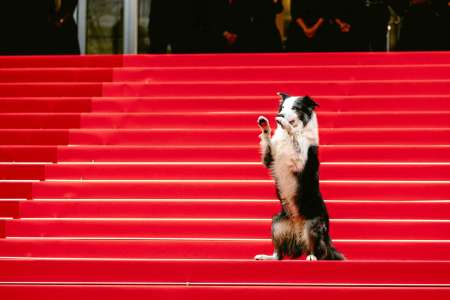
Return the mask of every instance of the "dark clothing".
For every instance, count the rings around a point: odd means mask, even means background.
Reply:
[[[150,50],[151,53],[166,53],[167,47],[172,41],[171,25],[173,21],[170,16],[171,1],[167,0],[152,0],[151,4],[149,20],[149,28]]]
[[[150,53],[166,53],[168,46],[170,45],[173,53],[193,53],[198,52],[201,48],[201,30],[200,15],[202,7],[202,0],[152,0],[151,3],[149,28],[150,48]]]
[[[48,17],[49,5],[48,1],[28,1],[25,3],[21,1],[1,1],[0,6],[0,54],[13,55],[45,54],[48,48],[46,34],[48,26]]]
[[[367,46],[362,42],[365,34],[364,29],[364,22],[363,17],[365,9],[365,2],[360,0],[346,0],[344,1],[334,1],[330,15],[334,21],[334,25],[332,30],[331,47],[332,51],[361,51],[366,50]],[[350,25],[350,30],[347,32],[341,32],[337,19]]]
[[[431,0],[431,4],[439,19],[439,25],[440,27],[438,31],[435,35],[439,38],[439,42],[442,50],[450,50],[450,9],[449,0]]]
[[[398,49],[401,50],[416,50],[420,51],[429,50],[440,50],[444,49],[443,40],[448,38],[448,36],[440,36],[438,33],[445,28],[437,11],[428,3],[421,4],[411,5],[405,14],[401,30]]]
[[[409,6],[409,0],[386,0],[386,2],[392,9],[395,13],[396,15],[400,16],[404,16],[404,15],[406,11]]]
[[[438,4],[438,10],[439,14],[441,17],[443,29],[439,35],[441,36],[443,44],[443,50],[450,50],[450,38],[448,38],[450,35],[450,6],[448,5],[448,0],[445,0],[446,3],[447,1],[447,5],[446,6],[443,0],[439,1],[443,4]]]
[[[251,50],[255,52],[278,52],[282,50],[282,43],[280,33],[276,25],[276,15],[283,11],[282,0],[273,1],[275,0],[253,0],[251,13],[252,19]]]
[[[291,0],[291,12],[292,20],[295,20],[299,18],[303,19],[307,26],[311,26],[315,24],[319,18],[327,18],[329,10],[328,4],[329,5],[328,1],[324,0],[317,0],[319,1],[311,0]]]
[[[335,1],[331,8],[331,15],[334,22],[332,33],[332,49],[339,51],[386,51],[387,47],[387,30],[390,17],[390,12],[388,6],[388,0],[346,0],[344,1]],[[350,30],[347,32],[342,32],[336,19],[339,19],[350,25]],[[400,0],[395,0],[396,8],[399,6]]]
[[[79,0],[62,0],[61,8],[57,11],[54,0],[49,0],[50,4],[49,17],[49,27],[48,31],[49,41],[49,54],[80,54],[80,48],[78,38],[78,28],[73,16]]]
[[[206,38],[207,50],[214,52],[248,52],[251,48],[251,39],[250,41],[252,23],[251,10],[251,1],[247,0],[206,0],[206,29],[207,27]],[[228,43],[224,36],[225,31],[237,35],[236,43],[232,44]]]
[[[288,51],[324,51],[328,50],[329,32],[330,29],[329,24],[329,15],[328,17],[329,8],[327,0],[291,0],[291,17],[292,19],[288,33],[287,48]],[[321,18],[325,21],[318,30],[316,34],[313,38],[308,38],[302,29],[297,23],[298,18],[299,19],[303,20],[307,27],[313,27]]]
[[[375,3],[364,7],[362,15],[362,27],[361,44],[363,48],[362,50],[377,51],[387,51],[387,28],[390,17],[390,12],[387,3],[384,1],[379,1]]]

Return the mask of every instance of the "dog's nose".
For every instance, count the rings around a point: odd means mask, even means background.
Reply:
[[[284,114],[277,114],[277,118],[278,117],[284,118],[285,117]]]

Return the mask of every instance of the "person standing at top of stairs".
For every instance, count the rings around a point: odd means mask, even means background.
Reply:
[[[78,29],[74,17],[74,12],[78,4],[78,0],[47,0],[50,1],[49,22],[48,36],[49,42],[49,54],[80,54],[80,48],[78,38]]]
[[[291,0],[291,22],[287,38],[287,51],[300,51],[305,52],[326,51],[328,47],[329,37],[329,19],[328,15],[330,9],[328,0]]]
[[[276,24],[276,19],[277,15],[283,12],[283,5],[281,0],[252,0],[251,9],[251,18],[252,24],[251,33],[251,52],[279,52],[283,50],[281,36]]]

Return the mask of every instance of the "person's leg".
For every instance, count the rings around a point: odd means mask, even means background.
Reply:
[[[59,47],[60,51],[60,54],[80,54],[80,46],[79,46],[77,25],[73,19],[67,21],[67,23],[61,28],[59,33],[60,41],[55,42],[60,43]]]
[[[370,23],[370,47],[372,51],[387,51],[387,30],[388,22],[390,17],[390,13],[387,7],[383,5],[377,5],[370,8],[370,19],[369,17]]]
[[[305,35],[303,33],[299,27],[293,21],[290,25],[287,37],[286,50],[289,52],[298,52],[307,51],[307,43]]]

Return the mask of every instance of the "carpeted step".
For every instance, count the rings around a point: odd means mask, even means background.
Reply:
[[[191,164],[137,164],[132,165],[122,164],[78,164],[74,165],[68,164],[48,165],[42,166],[45,170],[45,175],[37,173],[39,179],[122,179],[217,179],[231,180],[246,179],[254,180],[263,179],[270,179],[269,171],[259,163],[243,164],[223,164],[219,163]],[[429,163],[419,164],[336,164],[322,163],[320,174],[322,180],[448,180],[450,172],[450,164],[433,164]],[[0,166],[0,174],[7,174],[10,169],[12,174],[24,178],[29,166]]]
[[[45,145],[49,146],[52,145],[65,145],[69,144],[69,130],[65,129],[61,130],[53,129],[48,130],[40,129],[0,129],[0,144],[3,145]]]
[[[63,146],[21,145],[0,145],[0,159],[4,162],[54,162],[58,161],[65,162],[195,162],[256,162],[260,160],[258,145],[238,146],[146,146],[123,146],[117,145],[101,146],[97,145]],[[446,145],[349,145],[321,145],[320,150],[320,157],[322,162],[390,162],[396,163],[401,162],[450,162],[450,146]]]
[[[112,55],[46,55],[44,56],[0,56],[0,68],[48,68],[52,67],[57,68],[79,68],[108,67],[106,68],[115,67],[122,67],[124,56]]]
[[[153,67],[166,66],[252,66],[257,65],[268,66],[291,65],[364,65],[371,64],[375,65],[386,64],[392,65],[405,64],[450,64],[450,58],[448,52],[435,52],[431,58],[429,52],[405,52],[399,53],[395,52],[385,53],[354,53],[327,53],[325,57],[322,53],[291,53],[269,54],[205,54],[200,57],[197,55],[135,55],[91,55],[81,56],[77,55],[29,56],[8,56],[0,57],[0,68],[19,68],[23,67],[27,68],[72,67],[82,68],[87,67],[118,67],[127,66],[140,67],[149,66]]]
[[[0,145],[0,161],[3,162],[41,162],[57,162],[57,146],[28,145]]]
[[[349,287],[305,286],[301,287],[289,286],[215,286],[186,284],[182,285],[165,285],[161,286],[140,284],[120,285],[99,285],[77,284],[68,285],[36,284],[0,285],[0,292],[6,297],[11,298],[27,299],[32,298],[38,300],[48,299],[48,295],[69,300],[83,300],[91,298],[100,299],[106,298],[113,300],[129,298],[138,300],[147,299],[151,295],[152,299],[174,299],[197,300],[208,300],[212,298],[219,300],[244,298],[249,300],[260,299],[289,298],[296,294],[311,298],[332,298],[336,300],[350,300],[363,298],[369,300],[420,299],[429,298],[437,300],[447,300],[450,296],[450,289],[443,287],[385,287],[381,286],[375,287]]]
[[[161,129],[137,130],[88,130],[70,130],[68,143],[75,145],[193,145],[251,145],[259,143],[258,128],[252,129],[228,129],[225,124],[222,129],[208,129],[201,126],[196,130],[185,129],[177,126],[161,124]],[[446,144],[450,139],[450,128],[372,128],[368,129],[352,128],[321,128],[319,134],[322,145],[332,144],[351,145],[366,144],[402,145],[415,144],[419,145]],[[35,141],[30,137],[24,144],[38,143],[45,144],[65,144],[64,140],[59,137],[65,133],[60,131],[47,131],[46,137],[34,135]],[[0,144],[18,144],[24,139],[14,131],[0,130]],[[24,134],[30,134],[34,131],[25,131]]]
[[[142,180],[174,179],[183,180],[199,179],[222,180],[253,180],[270,179],[269,171],[259,162],[239,163],[223,163],[219,162],[211,163],[178,163],[121,163],[97,164],[87,163],[65,164],[0,164],[0,180],[7,180],[34,179],[40,180],[65,179],[104,180],[119,179]],[[450,164],[444,163],[379,164],[361,163],[332,163],[322,162],[320,172],[321,180],[447,180],[450,173]]]
[[[0,240],[0,249],[3,257],[39,257],[94,258],[177,259],[252,259],[256,254],[265,253],[270,255],[273,251],[271,239],[227,240],[201,239],[197,240],[181,239],[157,239],[153,240],[137,239],[57,239],[35,238],[9,238]],[[409,241],[405,240],[391,241],[346,241],[336,240],[334,244],[338,250],[345,254],[346,258],[351,261],[358,260],[450,260],[450,241]]]
[[[434,53],[431,58],[428,52],[404,52],[400,53],[396,52],[382,53],[359,53],[350,52],[346,53],[305,53],[262,54],[255,55],[241,54],[225,54],[195,55],[172,55],[158,56],[152,55],[124,56],[124,67],[145,67],[191,66],[252,66],[257,65],[264,66],[299,65],[369,65],[367,64],[380,65],[429,64],[450,64],[450,56],[448,52]]]
[[[9,199],[1,199],[0,202],[0,218],[15,218],[19,217],[20,203],[21,200]],[[0,232],[0,237],[4,237],[4,232]]]
[[[400,285],[413,285],[417,286],[438,285],[448,285],[450,281],[450,275],[448,271],[450,262],[442,261],[393,261],[389,262],[371,261],[325,262],[288,261],[282,262],[269,262],[230,260],[102,260],[63,259],[0,259],[0,280],[18,283],[46,282],[59,283],[142,283],[165,284],[169,283],[212,284],[217,285],[226,284],[281,285],[285,284],[322,285],[379,285],[383,286]]]
[[[275,189],[272,180],[252,181],[247,180],[237,181],[231,181],[167,180],[134,181],[130,180],[114,181],[86,181],[80,180],[66,181],[33,182],[33,198],[44,199],[76,198],[86,199],[99,198],[118,199],[122,198],[157,199],[256,199],[271,200],[275,199]],[[321,185],[323,194],[325,199],[340,200],[447,200],[450,190],[450,181],[322,181]],[[27,193],[19,188],[23,184],[30,184],[32,183],[9,182],[0,182],[1,189],[0,196],[4,198],[23,198]]]
[[[254,145],[259,143],[258,128],[252,129],[229,129],[225,127],[220,129],[212,129],[199,127],[195,129],[190,129],[164,124],[161,128],[143,129],[62,129],[0,129],[0,145],[119,145],[190,146],[194,145],[199,146],[227,146]],[[320,140],[322,145],[419,145],[445,145],[450,139],[450,128],[320,128]]]
[[[259,145],[237,146],[128,146],[113,145],[107,146],[81,145],[79,146],[58,146],[58,160],[68,162],[89,162],[93,161],[106,162],[155,162],[162,161],[171,162],[175,161],[180,162],[198,161],[203,162],[208,161],[239,162],[260,161]],[[359,145],[320,145],[320,157],[322,162],[346,162],[350,161],[357,162],[450,162],[450,146],[446,145]],[[4,157],[10,161],[16,159],[28,159],[25,152],[34,150],[36,146],[19,146],[8,148],[0,146],[0,150],[3,154],[0,158]],[[36,151],[42,151],[47,148],[36,148]],[[16,153],[15,149],[25,153]],[[43,159],[47,157],[42,154]]]
[[[264,111],[277,112],[280,100],[275,94],[266,96],[193,96],[127,97],[96,97],[92,98],[92,110],[96,112],[189,112],[232,111],[256,111],[260,112]],[[417,111],[421,112],[426,111],[450,111],[450,95],[419,95],[415,94],[395,95],[382,95],[372,96],[368,95],[352,96],[347,95],[333,96],[327,96],[319,93],[310,95],[320,104],[319,112],[331,112],[335,111],[344,112],[367,111]],[[303,92],[294,95],[305,95],[304,90]],[[426,110],[424,110],[424,103],[426,103]]]
[[[0,242],[0,294],[6,299],[49,299],[132,298],[173,299],[287,298],[297,293],[303,297],[347,299],[397,299],[448,298],[450,282],[450,144],[450,52],[348,53],[185,55],[0,57]],[[260,162],[257,116],[264,114],[272,121],[279,105],[278,91],[296,95],[311,95],[319,104],[321,187],[331,218],[331,235],[337,248],[347,256],[347,262],[312,262],[302,261],[262,262],[252,260],[255,254],[272,253],[271,218],[280,208],[273,180]]]
[[[0,145],[0,158],[2,162],[54,162],[58,161],[65,162],[185,162],[209,162],[213,161],[234,162],[260,161],[258,146],[183,146],[129,146],[111,145],[107,147],[95,145],[61,146],[21,145]],[[345,161],[392,161],[396,162],[404,161],[421,162],[419,161],[446,162],[450,159],[449,150],[450,146],[441,145],[419,146],[338,146],[324,146],[320,148],[321,158],[330,161],[341,159]],[[406,149],[409,153],[408,158],[403,154]]]
[[[21,164],[13,163],[8,164],[0,164],[0,180],[25,180],[29,179],[40,180],[45,180],[45,166],[42,164],[33,164],[19,163]]]
[[[78,113],[51,113],[53,114],[45,113],[1,113],[0,128],[3,129],[58,129],[81,128],[81,115]]]
[[[356,82],[342,81],[224,81],[175,81],[144,83],[119,82],[115,83],[46,83],[0,83],[0,96],[5,97],[53,97],[60,96],[64,97],[113,96],[177,96],[181,95],[188,96],[255,96],[272,95],[280,91],[287,91],[294,95],[328,95],[332,96],[341,95],[380,95],[419,94],[423,95],[434,94],[450,94],[450,80],[436,80],[400,80],[396,81],[388,80],[354,81]]]
[[[204,96],[179,96],[169,97],[165,96],[155,97],[23,97],[1,97],[2,105],[0,109],[1,113],[45,113],[49,112],[62,113],[76,113],[93,111],[98,112],[129,112],[140,113],[147,112],[154,113],[158,112],[163,113],[169,112],[174,113],[222,112],[226,111],[243,112],[269,112],[273,113],[278,110],[279,98],[274,94],[269,96],[222,96],[218,97]],[[319,94],[311,96],[320,104],[319,113],[332,112],[347,112],[388,111],[434,112],[440,111],[444,113],[450,110],[450,95],[414,95],[410,94],[402,95],[386,95],[372,96],[368,95],[354,96],[327,96]],[[424,102],[427,109],[424,111]],[[297,95],[304,95],[304,92]]]
[[[71,200],[67,199],[20,201],[0,201],[5,216],[27,218],[94,218],[98,217],[109,218],[235,218],[269,218],[280,211],[279,201],[274,198],[273,200],[254,200],[232,199],[228,200],[208,199],[168,199],[164,200],[150,199],[109,199]],[[421,201],[362,201],[329,200],[325,199],[330,217],[345,219],[424,219],[429,220],[433,219],[440,220],[448,218],[450,214],[450,201],[434,201],[425,199]]]
[[[153,128],[156,124],[168,126],[179,126],[185,128],[198,128],[200,124],[210,128],[222,128],[226,126],[230,128],[256,128],[256,119],[262,114],[270,119],[272,126],[276,127],[274,111],[244,112],[229,112],[203,112],[199,113],[179,112],[137,113],[87,113],[83,114],[75,113],[12,113],[1,114],[0,128],[11,129],[43,128],[52,129],[77,128],[119,128],[138,129]],[[433,111],[421,112],[399,111],[376,111],[374,112],[318,112],[319,123],[321,127],[328,128],[345,127],[350,128],[354,127],[365,128],[374,127],[378,128],[407,127],[423,127],[446,128],[450,127],[450,111]],[[420,124],[416,121],[420,119]]]
[[[235,239],[262,238],[269,239],[271,235],[271,218],[269,217],[262,219],[160,219],[145,218],[141,219],[93,219],[77,218],[73,219],[37,218],[10,220],[4,220],[4,232],[7,237],[73,237],[106,238],[230,238]],[[424,240],[450,240],[450,220],[421,220],[367,219],[330,219],[330,231],[333,238],[338,239],[358,239],[383,240],[387,239]]]
[[[279,66],[252,66],[194,67],[126,68],[114,69],[114,81],[163,81],[172,80],[176,81],[187,80],[198,80],[202,81],[206,80],[221,80],[225,81],[230,80],[368,80],[375,79],[384,80],[388,79],[392,80],[401,79],[446,79],[450,78],[450,64],[436,65],[354,65],[332,66],[311,66],[301,65]],[[48,72],[43,74],[51,79],[57,77]],[[2,73],[9,74],[8,70],[4,71],[0,70],[0,81],[2,81]],[[70,71],[63,71],[61,75],[65,75]],[[80,73],[85,71],[80,69]],[[31,75],[29,79],[34,79]],[[103,81],[112,81],[107,79]]]
[[[2,104],[0,107],[0,113],[72,113],[91,112],[91,97],[55,97],[1,97],[0,100]]]
[[[4,68],[5,69],[0,68],[0,82],[8,82],[12,83],[27,82],[104,82],[113,81],[113,68],[70,68],[66,67],[64,68]],[[434,75],[436,68],[430,69],[428,74],[434,78],[436,78]]]
[[[63,82],[57,83],[37,82],[35,83],[0,83],[0,96],[9,98],[14,97],[83,97],[102,96],[103,83],[91,83],[81,82],[71,83]]]
[[[79,68],[90,67],[120,67],[124,66],[133,67],[204,66],[225,66],[260,65],[264,66],[297,65],[365,65],[369,64],[378,65],[429,64],[450,64],[450,55],[446,52],[435,52],[431,58],[428,52],[408,52],[370,53],[351,53],[327,53],[324,57],[323,53],[310,53],[260,54],[256,55],[240,54],[221,54],[187,55],[94,55],[79,56],[77,55],[51,56],[8,56],[0,57],[0,68],[18,68],[23,67],[27,68],[46,67],[75,67]]]
[[[142,83],[103,83],[103,96],[176,96],[180,95],[189,96],[243,96],[272,95],[280,91],[286,91],[293,95],[328,95],[332,96],[341,95],[376,95],[433,94],[450,94],[450,80],[402,80],[394,81],[390,80],[354,81],[292,81],[284,80],[282,81],[177,81]],[[29,89],[20,91],[12,85],[0,84],[0,92],[7,96],[11,94],[25,96],[30,96],[32,91],[35,96],[52,96],[59,92],[63,97],[70,94],[61,92],[58,86],[46,86],[29,84]],[[94,88],[88,89],[88,84],[82,84],[76,94],[85,95],[90,92],[92,96],[96,96]]]
[[[10,198],[15,199],[31,199],[32,197],[32,184],[31,182],[23,181],[15,181],[11,182],[7,181],[0,181],[0,199],[6,199]]]
[[[274,129],[276,125],[275,120],[275,113],[271,111],[267,112],[230,112],[187,113],[177,112],[133,114],[95,114],[93,113],[81,115],[80,122],[80,128],[154,128],[156,124],[165,125],[180,126],[184,128],[197,128],[201,124],[208,128],[222,128],[226,126],[229,128],[255,128],[255,120],[262,114],[269,118]],[[404,127],[424,127],[443,128],[450,127],[450,111],[407,112],[403,111],[378,111],[374,112],[318,112],[319,127],[328,128],[346,127],[349,128],[355,127],[364,128],[377,127],[375,128]],[[8,120],[9,127],[15,122]],[[58,122],[58,124],[64,124],[64,122]],[[419,118],[421,123],[416,122]],[[27,122],[21,122],[22,125]]]
[[[377,79],[381,80],[392,79],[445,79],[450,77],[449,64],[425,65],[366,65],[316,66],[295,65],[285,66],[237,66],[231,67],[227,66],[215,67],[163,67],[155,68],[151,67],[125,68],[76,68],[72,67],[58,68],[0,68],[0,82],[80,82],[139,81],[196,80],[304,80],[366,80]]]

